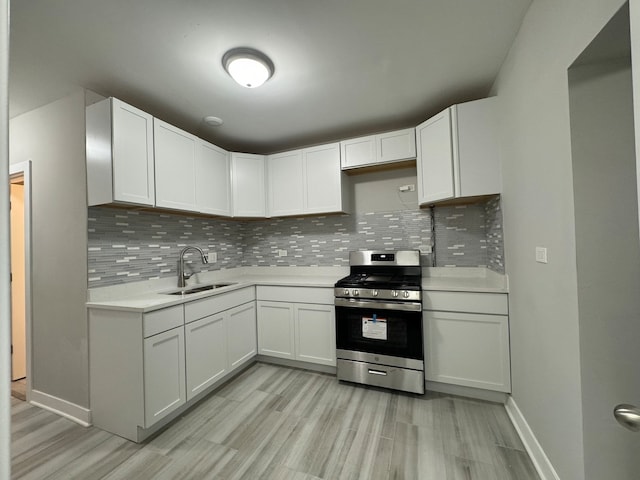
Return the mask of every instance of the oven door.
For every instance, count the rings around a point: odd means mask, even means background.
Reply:
[[[414,359],[423,361],[422,309],[420,303],[399,303],[362,300],[357,301],[335,298],[336,326],[336,346],[338,350],[361,352],[377,355]]]

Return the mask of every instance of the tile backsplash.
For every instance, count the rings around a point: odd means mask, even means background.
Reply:
[[[177,260],[180,250],[186,245],[195,245],[217,254],[217,262],[202,266],[198,256],[190,252],[185,256],[188,269],[193,262],[194,271],[209,271],[244,266],[348,266],[348,251],[366,249],[419,249],[424,252],[432,243],[431,213],[429,209],[357,214],[298,217],[242,221],[105,207],[90,207],[88,213],[88,268],[89,288],[177,275]],[[439,206],[434,208],[435,228],[435,266],[485,266],[504,274],[502,219],[499,196],[486,202],[460,206]],[[432,266],[432,254],[423,254],[423,265]]]

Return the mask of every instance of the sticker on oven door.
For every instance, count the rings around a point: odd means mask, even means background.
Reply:
[[[362,337],[367,338],[381,340],[387,340],[387,319],[378,317],[375,313],[372,317],[362,317]]]

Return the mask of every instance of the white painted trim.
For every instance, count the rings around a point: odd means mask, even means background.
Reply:
[[[561,480],[538,441],[512,396],[509,396],[505,408],[510,419],[521,439],[532,461],[541,480]]]
[[[8,86],[9,72],[9,0],[0,0],[0,341],[0,480],[9,480],[11,476],[11,406],[10,395],[11,363],[10,345],[11,303],[10,270],[10,234],[9,183],[8,179],[9,161],[9,90]]]
[[[31,339],[32,331],[32,224],[32,163],[30,159],[26,161],[9,165],[9,177],[22,176],[24,183],[24,241],[25,263],[24,267],[25,275],[25,330],[26,352],[26,389],[25,391],[27,403],[31,400],[32,380],[32,343]]]
[[[331,375],[336,375],[337,368],[333,366],[318,364],[302,361],[280,358],[261,354],[255,356],[255,361],[262,363],[286,366],[292,368],[296,368],[330,374]]]
[[[432,391],[446,394],[467,397],[497,403],[505,404],[508,397],[507,393],[472,387],[442,383],[442,382],[425,381],[425,391]]]
[[[30,403],[35,406],[39,407],[66,418],[85,427],[91,426],[91,412],[90,410],[54,396],[36,390],[32,390]]]

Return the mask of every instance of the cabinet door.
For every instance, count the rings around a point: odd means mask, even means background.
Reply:
[[[492,194],[497,194],[501,192],[501,176],[500,159],[496,128],[495,96],[465,103],[453,107],[452,125],[455,125],[454,134],[454,145],[457,145],[458,153],[457,157],[459,174],[456,179],[456,196],[465,197]]]
[[[418,200],[422,204],[453,198],[454,194],[454,148],[452,140],[451,109],[448,109],[424,122],[416,128]]]
[[[240,366],[257,354],[256,306],[254,301],[232,309],[227,312],[227,320],[228,360],[229,371]]]
[[[225,317],[222,313],[209,316],[185,325],[186,373],[187,400],[191,400],[195,396],[206,389],[227,373],[227,335]]]
[[[425,311],[423,316],[424,326],[425,361],[425,376],[427,380],[510,393],[510,366],[508,317],[503,315],[470,314],[447,312]]]
[[[267,159],[267,165],[269,212],[269,216],[283,216],[301,214],[303,213],[303,173],[302,150],[294,151],[271,155]]]
[[[259,354],[283,358],[295,359],[294,319],[293,304],[281,302],[275,302],[259,301],[257,307],[258,349]]]
[[[376,135],[377,161],[381,163],[404,160],[412,159],[416,157],[415,128],[410,128],[403,130],[389,132],[382,134]]]
[[[114,201],[153,206],[155,202],[154,181],[153,116],[113,98],[112,103],[112,123],[113,197]]]
[[[340,142],[341,154],[341,165],[342,169],[346,169],[361,166],[373,164],[376,162],[376,139],[374,134],[370,136],[362,137],[346,140]]]
[[[156,191],[156,206],[189,211],[196,211],[195,186],[195,167],[196,137],[164,122],[154,119],[155,165]]]
[[[184,328],[182,326],[148,338],[144,339],[144,406],[145,428],[149,427],[185,403],[186,399],[185,374],[185,359]]]
[[[231,216],[231,176],[229,151],[198,139],[197,144],[195,170],[195,183],[196,207],[199,212],[225,216]]]
[[[342,189],[343,174],[340,168],[340,154],[339,143],[303,149],[304,183],[304,213],[322,213],[339,212],[344,210],[343,187]]]
[[[233,215],[241,217],[265,217],[265,206],[266,202],[265,191],[265,157],[261,155],[238,153],[233,152],[231,156],[232,162],[232,183]]]
[[[295,304],[296,359],[308,362],[336,366],[335,310],[333,305],[299,304]]]

